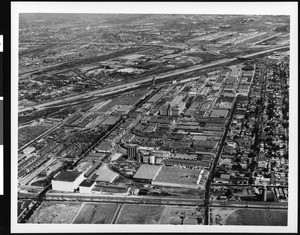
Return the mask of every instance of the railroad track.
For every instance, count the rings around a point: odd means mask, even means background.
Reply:
[[[51,189],[51,184],[50,184],[45,187],[43,191],[37,195],[33,200],[37,202],[34,205],[23,218],[18,222],[21,223],[26,223],[26,222],[38,207],[43,201],[47,192]],[[118,122],[103,136],[97,141],[70,166],[70,168],[76,167],[78,163],[86,156],[102,141],[112,132],[127,119],[125,118],[123,119],[122,119]],[[156,89],[150,94],[142,100],[138,102],[134,109],[133,109],[128,113],[127,117],[129,117],[132,113],[146,102],[161,89],[160,87],[160,89]]]

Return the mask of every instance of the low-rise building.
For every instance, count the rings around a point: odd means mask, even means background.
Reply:
[[[82,193],[91,194],[92,192],[92,188],[95,186],[96,182],[95,180],[89,179],[85,179],[79,186],[79,192]]]

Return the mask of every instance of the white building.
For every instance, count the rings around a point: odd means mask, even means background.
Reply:
[[[83,172],[73,171],[63,171],[61,172],[60,172],[53,178],[51,182],[52,184],[52,189],[54,190],[68,192],[73,192],[78,188],[80,184],[84,179],[84,174]]]
[[[155,164],[155,156],[151,155],[153,156],[150,156],[150,164]]]
[[[95,180],[87,179],[85,179],[79,186],[79,192],[82,193],[91,194],[92,192],[92,188],[95,186],[96,182]]]

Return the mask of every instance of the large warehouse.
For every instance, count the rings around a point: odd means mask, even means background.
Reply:
[[[78,188],[80,184],[84,179],[84,174],[83,172],[73,171],[63,171],[59,173],[51,180],[53,190],[69,192],[73,192]]]
[[[138,170],[134,176],[133,178],[136,179],[143,180],[147,180],[152,181],[156,177],[160,170],[161,170],[162,166],[153,165],[149,165],[143,164]]]
[[[201,170],[189,169],[185,169],[178,167],[162,167],[161,169],[155,178],[152,182],[152,184],[157,185],[175,187],[196,188],[198,188],[199,182],[200,182],[203,171]]]

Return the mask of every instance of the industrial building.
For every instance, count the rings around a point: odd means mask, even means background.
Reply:
[[[136,179],[143,180],[147,180],[152,181],[156,177],[160,170],[161,170],[162,166],[153,165],[149,165],[143,164],[138,170],[134,176],[133,178]]]
[[[84,175],[86,178],[90,177],[93,172],[94,172],[101,166],[102,162],[101,161],[97,161],[92,165],[91,169],[90,167],[87,171],[85,171]]]
[[[207,161],[192,160],[176,159],[165,159],[162,161],[165,166],[174,166],[184,168],[201,169],[205,167],[208,168],[210,167],[211,163]]]
[[[170,104],[168,103],[165,104],[161,107],[159,111],[160,111],[160,115],[163,116],[168,116],[170,108]]]
[[[210,117],[219,117],[226,118],[229,112],[228,110],[220,109],[213,109],[211,115],[210,113]]]
[[[119,175],[119,174],[109,169],[108,169],[106,164],[104,164],[93,174],[92,179],[95,179],[96,181],[112,183]]]
[[[181,102],[181,103],[175,105],[171,108],[171,112],[170,115],[173,116],[180,116],[180,115],[183,111],[185,108],[185,103]]]
[[[57,191],[72,192],[78,188],[80,184],[84,179],[84,173],[83,173],[76,171],[61,171],[63,172],[59,172],[51,181],[52,187],[52,189]]]
[[[162,167],[161,169],[155,178],[152,182],[153,185],[157,185],[175,187],[196,188],[197,188],[202,176],[203,170],[185,169],[184,169],[177,167]]]
[[[95,186],[96,182],[95,180],[89,179],[85,179],[79,186],[79,191],[80,193],[84,193],[88,194],[92,193],[92,188]]]

